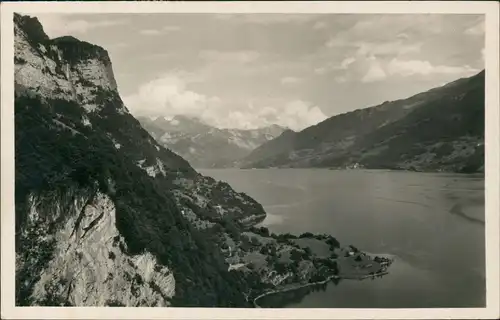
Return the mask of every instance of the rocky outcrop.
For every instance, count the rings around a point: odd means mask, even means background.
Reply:
[[[99,47],[76,39],[72,37],[63,37],[51,40],[38,34],[44,30],[40,27],[34,27],[36,23],[33,19],[29,24],[22,16],[16,16],[14,25],[15,43],[15,69],[16,93],[34,95],[47,99],[61,99],[78,102],[87,112],[96,111],[100,104],[99,99],[99,93],[106,91],[118,94],[111,63],[107,51]],[[126,108],[120,108],[118,112],[126,112]],[[27,25],[33,26],[29,29],[22,27]],[[35,29],[37,35],[33,34]],[[37,38],[41,40],[35,42]]]
[[[27,298],[31,305],[70,305],[81,306],[85,305],[98,306],[120,305],[125,306],[169,306],[168,300],[175,294],[175,280],[171,270],[157,263],[156,259],[149,251],[136,255],[127,255],[127,245],[116,227],[116,208],[110,197],[96,190],[74,189],[68,188],[65,193],[55,196],[44,194],[31,194],[28,201],[29,211],[23,238],[31,241],[18,250],[20,254],[17,263],[18,273],[24,275],[19,290],[25,293],[31,286],[31,293]],[[40,253],[48,255],[40,258]]]

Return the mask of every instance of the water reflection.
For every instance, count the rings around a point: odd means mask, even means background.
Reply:
[[[456,203],[450,210],[450,213],[454,214],[470,222],[482,225],[484,226],[486,222],[480,219],[469,216],[463,211],[463,205],[459,204],[461,203]]]
[[[288,306],[290,304],[297,304],[301,302],[305,297],[311,293],[320,291],[325,292],[328,286],[328,282],[323,284],[318,284],[299,288],[295,290],[277,293],[268,295],[261,298],[256,301],[259,306],[263,308],[280,308]],[[341,280],[339,279],[332,279],[331,281],[334,285],[338,285]]]

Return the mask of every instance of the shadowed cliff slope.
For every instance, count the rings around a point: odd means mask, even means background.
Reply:
[[[188,211],[212,216],[215,222],[225,220],[225,224],[240,228],[240,224],[261,220],[266,216],[262,206],[246,195],[235,192],[229,186],[198,174],[185,160],[157,143],[128,111],[118,94],[110,60],[105,49],[70,37],[49,39],[36,18],[15,15],[15,64],[16,264],[16,305],[30,305],[227,306],[248,306],[242,293],[246,285],[242,277],[230,271],[214,237],[216,233],[212,228],[196,226]],[[226,215],[219,214],[216,207]]]

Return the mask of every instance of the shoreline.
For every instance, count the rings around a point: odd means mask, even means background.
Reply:
[[[334,171],[368,171],[391,172],[404,172],[413,173],[436,174],[457,174],[467,176],[475,176],[473,175],[483,176],[485,175],[484,171],[480,171],[464,172],[449,170],[412,170],[408,169],[388,168],[346,168],[324,167],[273,167],[253,168],[249,168],[230,167],[226,168],[196,168],[195,171],[214,170],[243,170],[247,171],[254,170],[259,170],[294,169],[298,170],[303,169],[329,170]]]
[[[369,278],[373,278],[379,276],[387,275],[390,272],[383,270],[372,275],[356,276],[348,277],[350,276],[339,276],[335,275],[327,277],[327,279],[321,281],[310,283],[300,285],[293,287],[281,289],[274,290],[263,293],[253,299],[253,304],[255,308],[262,308],[257,304],[257,300],[264,297],[269,295],[274,294],[296,290],[307,287],[315,285],[324,284],[329,282],[334,279],[355,280],[363,280]]]

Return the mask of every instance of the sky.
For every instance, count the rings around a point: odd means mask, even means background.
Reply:
[[[277,123],[298,131],[335,115],[397,99],[401,99],[460,78],[474,75],[484,68],[484,15],[430,14],[253,14],[159,14],[41,14],[37,16],[50,38],[67,35],[102,46],[109,52],[120,94],[127,108],[136,116],[171,117],[178,114],[197,117],[218,128],[255,128]]]

